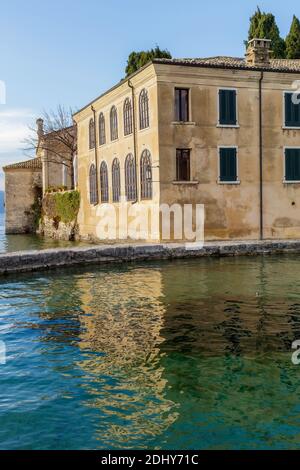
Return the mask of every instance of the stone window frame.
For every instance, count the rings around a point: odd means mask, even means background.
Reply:
[[[140,162],[140,175],[141,195],[141,199],[144,200],[152,200],[153,196],[153,182],[152,163],[152,159],[150,151],[148,149],[144,149],[141,155]],[[147,179],[147,173],[150,168],[151,176],[151,180]]]
[[[112,199],[114,203],[116,203],[120,202],[121,192],[121,174],[120,161],[117,157],[113,159],[112,166]]]
[[[139,98],[139,129],[142,130],[146,129],[150,127],[150,123],[149,102],[149,96],[148,91],[144,88],[143,88],[140,93]]]
[[[219,87],[217,90],[217,127],[222,128],[240,128],[239,121],[239,89],[237,88],[231,87],[227,87],[223,86],[225,87]],[[223,91],[221,90],[234,91],[236,92],[236,124],[221,124],[220,121],[220,91]]]
[[[230,145],[229,146],[221,145],[222,146],[218,146],[218,181],[217,179],[218,184],[223,185],[240,185],[241,183],[239,176],[239,148],[238,146]],[[224,149],[235,149],[236,151],[236,180],[234,181],[222,181],[220,178],[220,168],[221,150]]]

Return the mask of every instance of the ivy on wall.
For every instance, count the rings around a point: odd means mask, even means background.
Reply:
[[[49,218],[51,218],[58,228],[59,222],[70,223],[76,220],[78,213],[80,205],[80,195],[79,191],[74,190],[74,191],[61,192],[51,193],[46,194],[43,201],[43,214]]]

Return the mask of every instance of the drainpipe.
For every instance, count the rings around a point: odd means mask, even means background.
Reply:
[[[133,120],[133,132],[134,152],[134,158],[136,174],[135,180],[136,190],[136,200],[132,203],[135,204],[138,202],[138,185],[137,181],[138,177],[137,156],[137,139],[136,118],[136,113],[135,100],[134,87],[130,79],[128,81],[128,85],[132,92],[132,100]]]
[[[92,104],[91,109],[92,110],[94,117],[94,126],[95,144],[95,153],[94,151],[95,157],[96,175],[96,185],[98,204],[100,200],[99,195],[98,173],[98,152],[97,137],[96,118],[96,111]]]
[[[264,218],[263,209],[264,211],[263,202],[263,127],[262,129],[263,121],[262,96],[262,85],[264,77],[264,73],[262,70],[261,75],[259,82],[259,161],[260,183],[260,240],[264,240]]]

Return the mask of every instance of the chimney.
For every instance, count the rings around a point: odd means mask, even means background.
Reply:
[[[37,126],[37,134],[40,139],[44,134],[44,123],[43,119],[39,118],[36,122]]]
[[[271,40],[267,39],[262,39],[256,38],[251,40],[248,44],[248,48],[246,54],[246,64],[254,66],[266,66],[270,65],[270,58],[272,50],[270,50],[271,44]]]

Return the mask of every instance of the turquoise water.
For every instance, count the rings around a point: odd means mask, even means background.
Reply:
[[[0,279],[0,338],[7,346],[7,364],[0,366],[0,449],[296,449],[300,448],[300,367],[291,363],[291,343],[300,337],[300,256],[268,257],[182,261],[73,270],[25,275]]]

